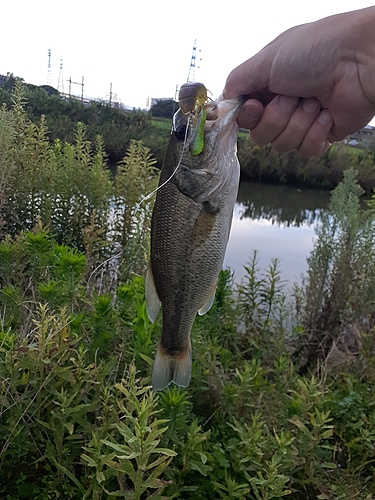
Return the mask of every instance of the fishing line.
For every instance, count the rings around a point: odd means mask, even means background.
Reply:
[[[134,214],[135,215],[143,202],[146,201],[152,197],[156,192],[167,184],[173,177],[177,171],[181,164],[186,147],[187,141],[187,136],[190,120],[190,116],[189,114],[185,132],[184,141],[180,159],[176,167],[168,179],[154,190],[143,198],[136,206],[136,208]]]
[[[140,208],[142,204],[156,194],[158,190],[165,186],[173,177],[176,173],[180,166],[186,149],[187,143],[187,136],[191,117],[189,114],[188,118],[185,133],[183,145],[180,158],[177,165],[168,179],[156,188],[150,193],[143,197],[138,204],[135,205],[134,213],[132,215],[132,219],[136,215]],[[91,279],[96,272],[103,266],[109,262],[113,259],[120,257],[126,249],[128,245],[130,240],[129,239],[125,246],[121,251],[105,260],[94,269],[90,275],[87,282],[86,289],[86,294],[87,294],[89,286]]]

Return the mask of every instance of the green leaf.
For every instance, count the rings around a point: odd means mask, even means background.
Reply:
[[[134,438],[134,434],[129,427],[128,428],[125,424],[117,425],[116,423],[116,427],[117,429],[124,438],[125,438],[126,442],[128,442],[132,439]]]
[[[202,462],[204,465],[207,461],[207,455],[202,452],[197,451],[196,453],[200,456]]]
[[[128,460],[127,460],[119,462],[116,467],[110,467],[118,471],[121,471],[127,474],[134,483],[137,479],[137,474],[136,470],[135,470],[132,462]]]
[[[174,451],[167,448],[155,448],[153,452],[154,453],[161,453],[168,456],[172,457],[177,455],[178,454]]]
[[[115,450],[116,452],[121,454],[121,459],[130,459],[135,458],[141,455],[142,451],[136,451],[129,454],[127,453],[129,449],[130,448],[125,445],[120,445],[116,443],[112,443],[111,441],[105,440],[101,440],[102,443],[105,444]]]
[[[103,472],[101,471],[97,471],[96,474],[96,478],[99,484],[103,483],[105,480],[105,476]]]
[[[84,488],[83,487],[76,477],[65,467],[58,462],[57,461],[54,457],[51,457],[51,459],[57,468],[59,469],[78,487],[81,492],[84,492]]]
[[[64,425],[68,431],[70,435],[72,435],[74,431],[74,424],[72,423],[65,423]]]
[[[322,465],[323,468],[334,469],[338,468],[336,467],[338,466],[334,463],[332,462],[323,462]]]
[[[146,468],[149,470],[154,468],[158,466],[169,459],[168,458],[166,455],[161,455],[158,459],[153,462],[149,464],[148,464]]]
[[[149,366],[152,366],[153,364],[153,359],[150,357],[141,352],[138,353],[141,358],[145,361],[146,361]]]
[[[48,429],[53,431],[54,429],[53,427],[45,422],[42,421],[38,419],[35,419],[39,424]]]
[[[211,467],[204,465],[200,462],[191,459],[190,461],[189,459],[189,464],[191,468],[191,469],[196,470],[202,474],[202,475],[206,476],[211,469]]]
[[[67,411],[67,415],[72,414],[83,411],[85,414],[86,413],[90,410],[93,405],[91,404],[81,404],[69,409],[68,407]],[[88,410],[86,411],[83,410]]]
[[[169,426],[161,428],[156,428],[152,430],[151,431],[148,435],[144,443],[145,446],[150,444],[153,442],[159,443],[158,442],[160,441],[156,441],[155,438],[160,435],[167,431],[168,427]],[[164,423],[164,421],[156,421],[157,424]]]
[[[93,459],[89,456],[85,454],[82,454],[81,457],[89,463],[87,464],[91,467],[96,467],[97,465],[97,464],[94,459]]]
[[[290,422],[299,428],[311,441],[315,441],[315,439],[313,435],[306,426],[303,422],[301,422],[296,416],[291,419],[289,419],[289,423]]]
[[[325,431],[321,434],[321,437],[324,439],[326,439],[332,436],[333,432],[333,429],[329,429]]]

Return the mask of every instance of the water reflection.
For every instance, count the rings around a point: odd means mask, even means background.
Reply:
[[[281,277],[291,286],[296,281],[300,280],[301,273],[305,272],[307,268],[306,260],[313,246],[316,225],[320,223],[321,216],[327,209],[330,198],[330,193],[326,191],[299,189],[283,186],[262,185],[248,182],[242,182],[239,191],[224,266],[229,267],[234,270],[236,282],[240,282],[244,274],[243,267],[249,260],[252,250],[257,249],[259,253],[259,266],[263,272],[268,268],[272,258],[278,258],[280,262]]]
[[[330,197],[330,193],[325,191],[306,189],[299,189],[286,186],[261,185],[243,181],[240,185],[236,207],[236,215],[241,218],[249,218],[255,220],[265,219],[276,225],[291,226],[311,225],[320,221],[322,212],[327,210]]]

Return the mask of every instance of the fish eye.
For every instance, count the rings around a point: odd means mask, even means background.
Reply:
[[[180,141],[185,139],[187,125],[178,125],[174,130],[174,132],[176,139],[180,140]]]

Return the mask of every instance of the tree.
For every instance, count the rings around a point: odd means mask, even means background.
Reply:
[[[13,75],[13,73],[10,73],[9,76],[4,84],[3,88],[8,91],[12,91],[17,81],[21,82],[25,81],[21,78]]]
[[[169,100],[158,100],[156,104],[155,105],[151,107],[151,110],[152,116],[157,117],[172,118],[175,111],[177,111],[178,107],[178,103],[171,99]]]

